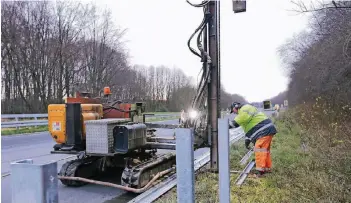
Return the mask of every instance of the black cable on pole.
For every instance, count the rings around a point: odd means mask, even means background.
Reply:
[[[191,52],[201,58],[201,54],[200,54],[193,49],[190,44],[190,43],[192,39],[199,30],[202,29],[202,28],[204,25],[206,21],[206,17],[205,15],[200,25],[199,26],[191,36],[188,41],[188,46]]]
[[[196,105],[200,97],[203,96],[202,94],[204,90],[204,87],[206,87],[206,82],[208,78],[206,75],[206,68],[203,64],[202,72],[203,71],[202,77],[198,87],[197,90],[197,95],[194,99],[192,105],[194,107],[199,105]],[[207,18],[204,25],[201,29],[197,38],[197,41],[198,47],[201,53],[202,61],[206,63],[207,58],[204,50],[202,47],[200,38],[204,29],[206,28]]]
[[[206,38],[202,43],[202,36],[206,28],[206,32],[208,28],[209,20],[211,19],[211,15],[208,9],[209,0],[204,1],[200,4],[193,4],[188,1],[186,2],[195,7],[203,7],[204,18],[203,18],[201,23],[196,29],[194,33],[193,33],[188,41],[188,46],[190,51],[195,55],[201,58],[202,65],[202,69],[199,73],[199,75],[201,74],[201,79],[197,86],[196,90],[196,94],[193,99],[192,104],[192,108],[198,110],[202,112],[206,107],[201,105],[207,101],[206,92],[209,94],[207,89],[208,85],[208,81],[210,77],[211,73],[210,67],[212,62],[207,49],[207,44],[208,42]],[[195,128],[203,126],[202,122],[202,118],[196,118],[196,121],[191,121],[193,122],[186,124]],[[196,41],[197,45],[198,51],[191,47],[190,44],[191,41],[198,32]],[[197,122],[200,119],[200,123]],[[208,37],[204,35],[204,37]],[[205,122],[207,122],[207,118],[206,120]],[[201,72],[202,71],[202,75]]]
[[[206,12],[206,10],[205,8],[203,9],[204,13],[204,17],[200,25],[191,36],[189,40],[188,41],[188,46],[191,52],[200,57],[202,62],[207,62],[207,61],[209,58],[208,54],[205,52],[201,44],[201,36],[204,30],[207,26],[208,20],[209,20],[209,16]],[[205,66],[203,66],[202,70],[203,72],[200,82],[197,88],[197,94],[194,98],[192,104],[193,107],[198,106],[197,104],[202,95],[204,88],[205,86],[206,88],[206,81],[208,77],[206,75],[207,71]],[[190,43],[194,36],[198,31],[199,33],[197,37],[197,46],[200,52],[201,53],[196,52],[190,45]],[[209,2],[203,2],[205,3],[201,4],[203,7]]]
[[[204,1],[200,4],[194,4],[192,3],[188,0],[186,0],[188,4],[192,5],[190,6],[199,7],[203,7],[209,3],[211,1],[209,0]]]

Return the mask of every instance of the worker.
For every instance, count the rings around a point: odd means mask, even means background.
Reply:
[[[272,114],[276,117],[280,116],[279,115],[279,111],[280,111],[279,107],[280,107],[277,103],[274,107],[274,114]]]
[[[185,122],[185,112],[182,108],[179,120],[179,124],[181,124]]]
[[[234,102],[231,106],[231,109],[230,113],[234,113],[238,115],[230,123],[229,128],[235,128],[241,126],[245,133],[245,145],[248,150],[250,150],[250,143],[254,143],[254,148],[253,150],[255,154],[256,172],[257,177],[260,177],[266,173],[271,172],[272,164],[270,152],[271,144],[273,136],[278,132],[272,122],[265,114],[261,112],[255,107],[251,105],[247,104],[242,104],[238,102]]]

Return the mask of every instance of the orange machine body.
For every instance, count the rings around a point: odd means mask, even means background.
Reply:
[[[70,97],[66,98],[66,103],[72,103],[91,104],[101,104],[101,101],[98,99],[94,98],[82,97],[78,94],[77,95],[79,96],[75,97]],[[119,110],[113,109],[112,108],[110,109],[103,110],[103,117],[106,118],[130,118],[130,114],[127,112],[117,111]],[[121,103],[116,106],[113,106],[126,111],[132,110],[131,109],[132,104],[128,103]],[[111,92],[108,87],[105,87],[104,90],[106,93],[111,94]]]
[[[74,103],[89,104],[101,104],[101,103],[98,99],[83,97],[69,97],[65,99],[65,103]]]
[[[113,106],[114,108],[112,108],[106,104],[102,104],[101,98],[91,98],[89,94],[83,94],[76,92],[75,97],[68,97],[65,99],[65,103],[80,103],[82,111],[82,137],[85,141],[86,131],[84,121],[89,120],[93,120],[109,118],[130,118],[130,113],[127,111],[130,111],[132,107],[132,104],[126,103],[120,103]],[[48,123],[49,131],[51,135],[58,144],[62,144],[66,143],[66,104],[50,104],[48,107]],[[112,93],[108,86],[104,88],[104,93],[108,95]],[[113,109],[116,108],[121,110]]]
[[[48,108],[48,121],[49,131],[51,135],[57,143],[62,144],[66,142],[66,105],[64,104],[51,104]],[[89,120],[94,120],[101,119],[103,115],[103,109],[102,104],[81,104],[82,112],[82,136],[84,141],[86,133],[85,128],[84,121]]]
[[[104,111],[104,118],[130,118],[130,114],[127,112],[123,112],[113,109],[108,109]],[[118,108],[124,110],[124,111],[128,111],[131,110],[131,104],[125,103],[120,103],[122,104],[118,104]]]

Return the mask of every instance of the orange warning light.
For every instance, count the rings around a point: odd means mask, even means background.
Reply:
[[[104,95],[110,95],[111,93],[110,87],[104,87]]]

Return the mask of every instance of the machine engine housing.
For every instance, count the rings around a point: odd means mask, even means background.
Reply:
[[[116,126],[113,130],[114,144],[114,151],[117,153],[126,153],[131,150],[144,146],[146,144],[146,140],[147,128],[145,124],[139,123],[137,124],[124,125],[120,125]]]
[[[120,118],[116,118],[114,119],[105,119],[85,121],[86,131],[86,153],[88,154],[103,155],[112,155],[115,153],[113,149],[113,142],[114,144],[113,135],[113,130],[116,126],[125,124],[131,120],[129,119]]]

